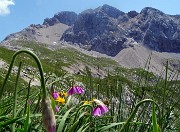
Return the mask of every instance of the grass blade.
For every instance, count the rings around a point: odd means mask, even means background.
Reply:
[[[152,118],[153,128],[153,132],[158,132],[158,127],[156,115],[155,108],[155,104],[153,102],[152,113]]]
[[[62,118],[57,130],[57,132],[63,132],[63,128],[65,124],[65,122],[70,112],[73,108],[72,108],[68,110]]]
[[[27,132],[30,125],[30,121],[31,123],[30,118],[30,108],[28,104],[27,114],[26,119],[26,120],[24,124],[24,132]]]

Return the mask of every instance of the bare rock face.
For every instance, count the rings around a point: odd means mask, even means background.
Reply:
[[[74,43],[78,43],[81,47],[88,47],[88,50],[94,50],[111,56],[115,56],[122,48],[122,44],[126,41],[125,32],[123,29],[119,28],[117,20],[114,18],[118,18],[121,14],[122,15],[126,14],[114,8],[107,5],[104,5],[104,6],[97,8],[94,10],[87,10],[78,15],[78,17],[72,28],[71,28],[64,33],[61,39],[62,40]]]
[[[132,23],[132,29],[129,33],[131,37],[133,37],[136,41],[140,42],[153,50],[159,51],[162,52],[171,52],[180,53],[180,28],[179,23],[180,25],[180,20],[178,17],[174,16],[167,15],[160,11],[159,10],[148,7],[146,8],[144,8],[141,12],[136,18],[136,22]]]
[[[110,17],[114,18],[118,18],[120,16],[124,15],[125,13],[113,7],[106,4],[99,8],[101,10],[105,13]]]
[[[139,13],[135,11],[131,11],[127,13],[128,17],[133,18],[139,14]]]
[[[70,26],[75,22],[77,18],[77,14],[73,12],[67,11],[62,11],[64,12],[60,12],[54,15],[54,17],[50,18],[48,18],[44,19],[43,25],[53,26],[54,25],[58,23],[62,23],[67,25]]]
[[[176,15],[174,16],[165,14],[162,12],[156,9],[148,7],[144,8],[139,14],[135,11],[131,11],[127,13],[122,12],[115,8],[107,5],[103,5],[102,7],[99,7],[93,10],[87,10],[78,15],[77,19],[72,27],[64,33],[61,39],[62,40],[81,45],[81,47],[88,47],[88,50],[94,50],[111,56],[115,56],[120,51],[125,48],[129,46],[133,46],[134,45],[127,40],[131,39],[135,42],[150,48],[150,49],[162,52],[171,52],[180,53],[180,16]],[[127,42],[130,44],[127,46]]]
[[[7,36],[4,40],[4,41],[19,40],[35,41],[37,40],[36,37],[36,32],[37,34],[36,30],[40,28],[43,28],[43,26],[39,24],[35,25],[36,24],[31,24],[31,25],[19,32],[15,33],[13,33]]]

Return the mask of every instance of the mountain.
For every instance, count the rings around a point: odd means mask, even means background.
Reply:
[[[32,24],[20,32],[11,34],[5,38],[1,44],[6,47],[15,47],[11,42],[15,40],[32,41],[44,43],[48,44],[52,48],[56,46],[69,45],[73,46],[78,49],[85,49],[85,51],[93,52],[93,55],[98,53],[98,55],[94,55],[98,57],[100,52],[104,56],[110,57],[118,62],[121,66],[130,67],[144,67],[150,53],[152,55],[151,59],[152,61],[151,66],[153,71],[158,73],[162,70],[162,66],[164,66],[166,59],[174,60],[171,64],[172,68],[178,69],[180,66],[179,61],[175,61],[180,59],[180,15],[169,15],[162,12],[156,9],[149,7],[144,8],[140,13],[135,11],[131,11],[127,13],[123,12],[118,9],[106,4],[95,9],[88,9],[78,14],[70,11],[65,11],[57,13],[51,18],[46,18],[41,26],[41,24],[36,25]],[[83,50],[79,50],[80,52]]]
[[[73,26],[64,33],[61,39],[69,42],[76,43],[83,45],[88,45],[89,50],[94,50],[108,55],[113,56],[117,55],[121,50],[127,47],[132,46],[136,43],[143,45],[153,50],[164,52],[171,52],[180,53],[180,20],[179,16],[175,16],[167,15],[160,11],[156,9],[148,7],[143,9],[140,13],[133,11],[127,12],[129,13],[124,13],[107,5],[103,6],[93,10],[85,11],[79,14],[78,17]],[[116,16],[112,16],[112,12],[115,12]]]

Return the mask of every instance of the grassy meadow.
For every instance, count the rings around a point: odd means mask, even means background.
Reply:
[[[175,78],[180,73],[178,72],[169,76],[168,60],[165,66],[165,70],[162,76],[157,76],[145,69],[147,69],[150,60],[147,60],[147,64],[144,69],[138,68],[128,69],[121,67],[113,60],[106,58],[95,58],[81,53],[74,49],[68,48],[70,49],[64,48],[55,50],[51,50],[45,47],[47,45],[39,44],[34,42],[16,41],[14,43],[27,48],[16,52],[2,47],[0,49],[0,59],[8,64],[6,68],[0,68],[0,132],[39,132],[43,131],[54,132],[99,132],[103,131],[112,132],[180,132],[180,81]],[[78,64],[79,63],[84,64],[85,68],[81,70],[78,74],[70,74],[62,68]],[[93,75],[90,67],[94,67],[95,69],[104,71],[107,75],[103,76]],[[25,81],[22,76],[22,71],[26,71],[26,76],[29,76],[29,81]],[[31,85],[34,79],[38,80],[39,85]],[[17,70],[13,70],[15,66]]]

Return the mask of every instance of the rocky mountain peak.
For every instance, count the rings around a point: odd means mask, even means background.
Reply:
[[[119,51],[127,47],[132,46],[134,43],[143,45],[157,51],[164,52],[173,52],[180,53],[180,17],[168,15],[154,8],[148,7],[145,8],[139,13],[135,11],[131,11],[127,13],[122,12],[115,8],[108,5],[104,5],[93,10],[92,9],[82,13],[83,14],[79,14],[77,21],[74,23],[73,27],[65,32],[62,37],[61,40],[79,44],[83,47],[88,47],[89,50],[94,50],[111,56],[115,56]]]
[[[158,15],[162,16],[166,14],[161,11],[157,9],[150,7],[146,7],[142,9],[140,13],[141,14],[148,16],[154,16]]]
[[[137,16],[139,13],[135,11],[131,11],[127,13],[127,14],[129,18],[133,18]]]
[[[106,5],[101,6],[103,7],[99,7],[93,10],[92,9],[84,11],[78,15],[78,17],[76,21],[73,26],[64,33],[61,39],[62,40],[67,41],[73,43],[77,43],[83,48],[90,50],[94,50],[99,52],[102,53],[113,56],[117,54],[122,47],[122,43],[126,40],[124,36],[124,30],[118,27],[118,22],[116,18],[125,13],[123,13],[117,9],[113,7]],[[107,49],[113,49],[108,51]],[[96,44],[98,43],[99,45]]]
[[[44,19],[43,25],[53,26],[54,24],[61,23],[65,24],[69,26],[73,25],[76,20],[78,15],[74,12],[68,11],[61,11],[63,12],[56,13],[52,18],[48,18]]]
[[[113,18],[117,18],[121,15],[124,15],[125,13],[116,8],[106,4],[105,4],[101,7],[98,8],[100,9],[109,16]]]

